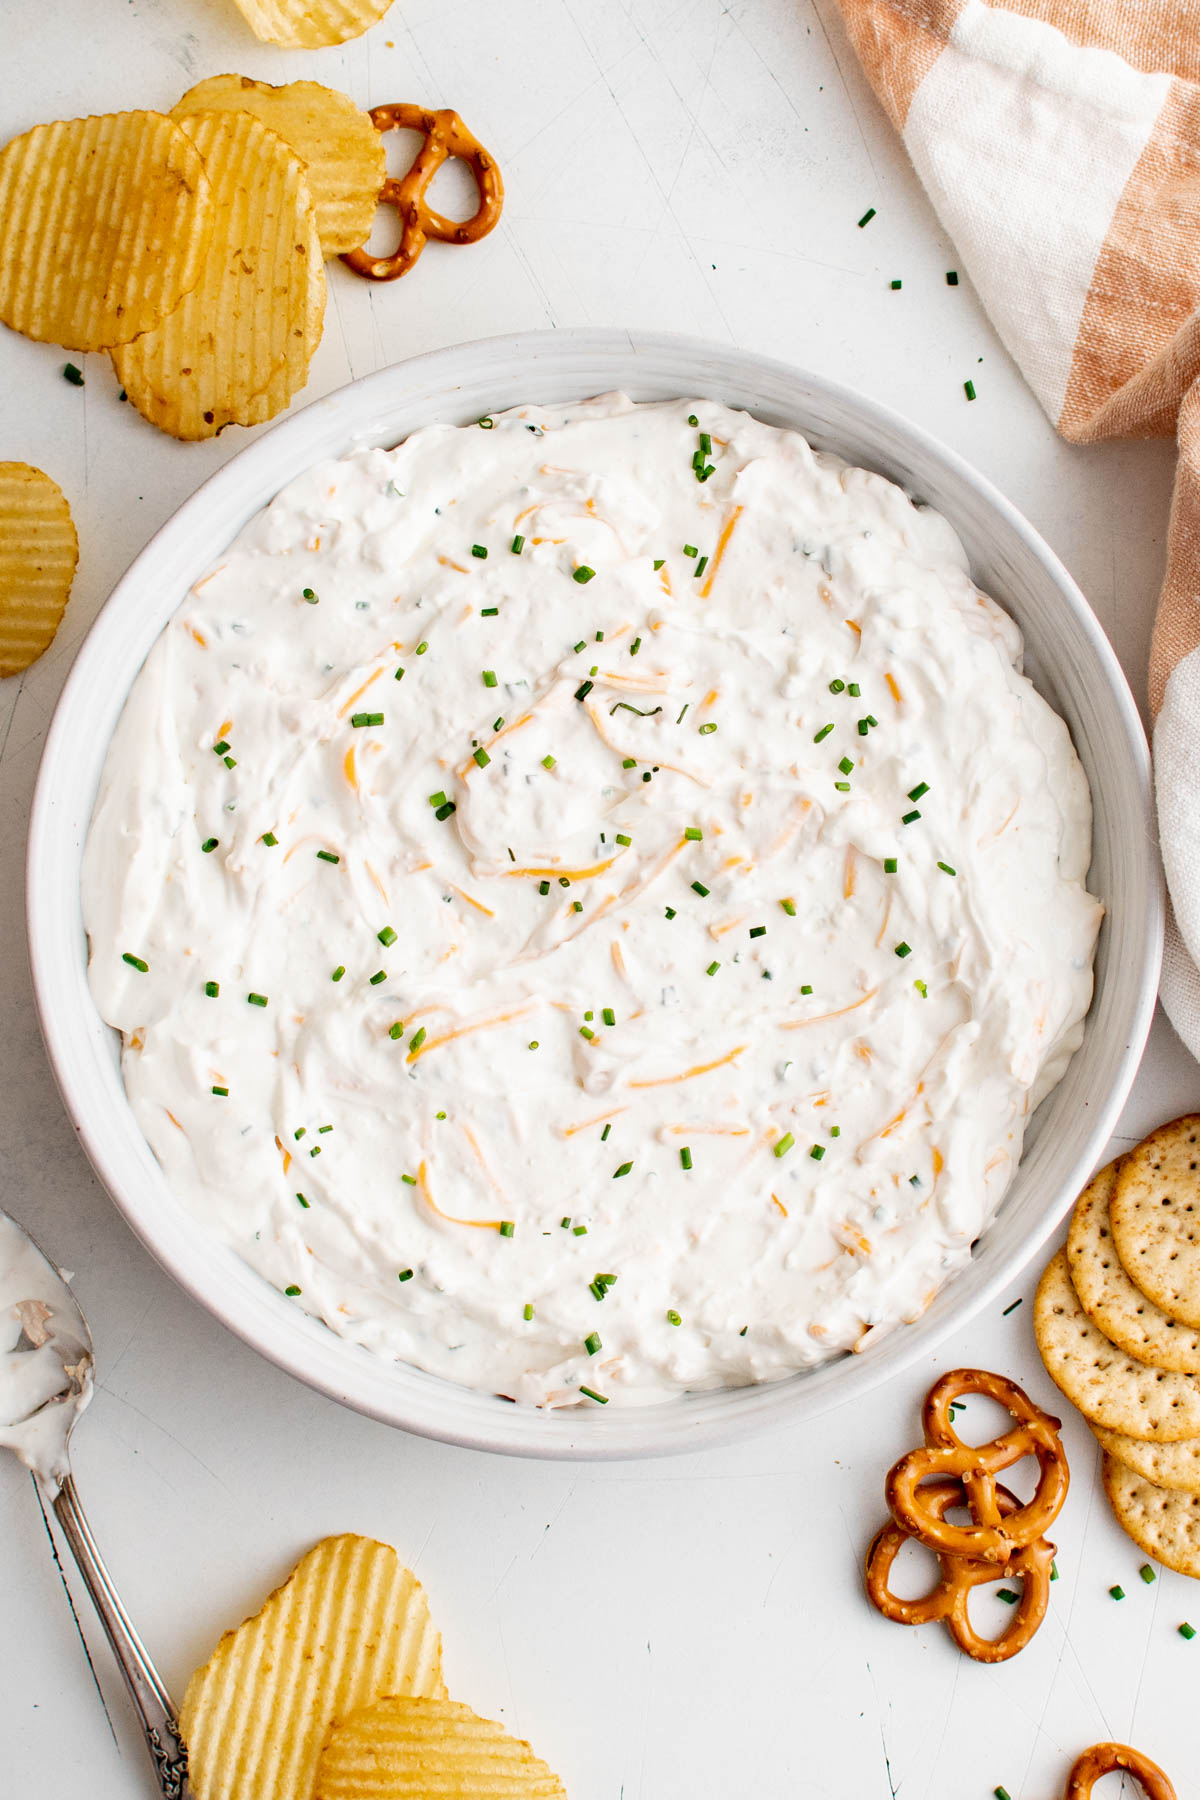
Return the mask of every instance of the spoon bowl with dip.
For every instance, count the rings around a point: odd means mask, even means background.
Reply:
[[[139,1717],[164,1800],[193,1800],[187,1773],[187,1750],[180,1736],[177,1714],[164,1685],[124,1609],[81,1509],[70,1468],[69,1436],[93,1392],[93,1348],[90,1330],[68,1284],[25,1230],[0,1209],[0,1447],[10,1448],[31,1471],[45,1500],[52,1506],[107,1636]]]

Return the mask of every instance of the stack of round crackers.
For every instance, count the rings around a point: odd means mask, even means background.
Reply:
[[[1141,1549],[1169,1568],[1200,1578],[1200,1115],[1190,1115],[1163,1126],[1129,1154],[1101,1170],[1077,1200],[1067,1244],[1044,1270],[1036,1296],[1035,1327],[1039,1348],[1051,1378],[1083,1414],[1104,1451],[1104,1488],[1119,1524]]]

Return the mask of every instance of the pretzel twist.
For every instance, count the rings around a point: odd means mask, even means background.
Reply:
[[[1163,1770],[1137,1750],[1117,1742],[1104,1742],[1092,1746],[1081,1754],[1070,1771],[1063,1800],[1090,1800],[1095,1782],[1110,1773],[1127,1771],[1136,1778],[1148,1800],[1177,1800],[1175,1788]]]
[[[1017,1550],[1005,1567],[980,1559],[937,1552],[941,1578],[927,1594],[916,1600],[903,1600],[892,1593],[887,1583],[897,1554],[913,1534],[891,1521],[878,1532],[867,1552],[865,1572],[868,1598],[878,1611],[894,1622],[913,1625],[942,1620],[959,1649],[977,1662],[998,1663],[1010,1659],[1030,1642],[1046,1614],[1055,1546],[1043,1537]],[[1022,1593],[1010,1623],[998,1639],[983,1638],[975,1629],[969,1617],[969,1599],[973,1588],[1002,1579],[1020,1580]],[[939,1523],[948,1511],[967,1503],[965,1484],[961,1479],[944,1477],[931,1481],[923,1491],[924,1504]],[[1011,1517],[1020,1510],[1020,1502],[1007,1488],[995,1483],[996,1504],[1002,1516]]]
[[[934,1551],[1001,1564],[1043,1536],[1062,1508],[1070,1481],[1066,1455],[1058,1434],[1060,1421],[1041,1411],[1015,1382],[983,1370],[959,1369],[944,1374],[930,1391],[922,1411],[926,1444],[901,1458],[888,1473],[885,1492],[892,1518],[906,1535],[916,1537]],[[979,1393],[998,1401],[1018,1423],[1015,1428],[977,1447],[962,1442],[953,1426],[950,1405],[963,1393]],[[1040,1466],[1034,1497],[1012,1509],[1001,1507],[995,1475],[1030,1455]],[[942,1517],[947,1507],[935,1508],[929,1498],[933,1477],[960,1479],[973,1523],[957,1526]]]
[[[418,260],[429,237],[457,245],[475,242],[487,235],[499,220],[503,204],[503,183],[496,163],[452,109],[428,110],[405,102],[372,108],[370,116],[379,132],[409,128],[422,134],[424,141],[415,160],[403,177],[385,179],[378,203],[395,208],[403,222],[399,247],[388,257],[375,257],[363,246],[343,254],[341,260],[356,273],[371,281],[388,282],[405,275]],[[451,220],[426,204],[425,193],[437,170],[452,156],[465,162],[471,169],[479,196],[477,211],[465,221]]]

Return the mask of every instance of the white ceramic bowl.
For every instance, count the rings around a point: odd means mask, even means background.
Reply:
[[[28,849],[29,944],[42,1030],[64,1102],[97,1173],[144,1244],[187,1291],[253,1347],[313,1387],[383,1421],[464,1445],[533,1456],[604,1458],[688,1450],[845,1403],[918,1359],[998,1293],[1050,1235],[1102,1151],[1136,1071],[1152,1015],[1161,949],[1162,904],[1152,818],[1148,751],[1132,699],[1113,652],[1077,587],[1038,535],[984,479],[918,429],[851,391],[769,359],[706,343],[611,330],[578,330],[498,338],[424,355],[363,379],[291,416],[216,473],[158,533],[119,583],[79,652],[49,733],[36,790]],[[781,1382],[693,1395],[649,1407],[542,1414],[383,1360],[339,1338],[275,1291],[177,1202],[133,1118],[120,1079],[117,1035],[102,1023],[89,995],[79,892],[81,854],[108,742],[133,677],[191,582],[254,513],[313,461],[363,445],[390,445],[434,419],[461,423],[517,403],[575,399],[620,387],[639,399],[710,397],[808,435],[815,445],[882,472],[943,512],[958,529],[979,584],[1009,608],[1025,633],[1028,671],[1068,723],[1093,789],[1095,824],[1091,887],[1108,907],[1097,953],[1095,994],[1082,1049],[1032,1123],[1018,1175],[970,1265],[945,1288],[922,1318],[867,1350]]]

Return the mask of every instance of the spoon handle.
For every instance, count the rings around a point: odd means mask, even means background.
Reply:
[[[72,1476],[68,1475],[51,1503],[116,1658],[144,1732],[163,1800],[194,1800],[188,1780],[188,1754],[179,1732],[177,1715],[161,1679],[123,1607],[79,1503]]]

